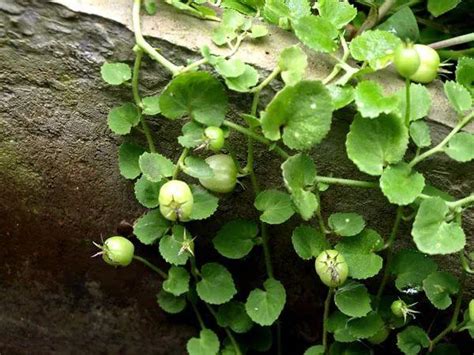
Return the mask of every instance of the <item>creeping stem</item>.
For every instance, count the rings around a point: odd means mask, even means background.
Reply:
[[[172,178],[174,181],[177,177],[181,168],[184,163],[184,161],[187,156],[189,152],[189,150],[188,148],[184,148],[176,164],[172,177]]]
[[[410,92],[410,79],[408,78],[406,78],[405,83],[406,99],[405,118],[405,123],[408,128],[409,128],[410,122],[410,104],[411,106],[410,99],[411,101]]]
[[[155,152],[156,150],[151,132],[145,118],[142,113],[142,102],[141,98],[139,94],[139,75],[141,63],[143,55],[143,50],[139,47],[134,48],[135,54],[135,58],[132,76],[132,89],[134,100],[138,110],[140,119],[140,123],[142,127],[143,132],[147,140],[150,152]]]
[[[134,0],[133,5],[132,12],[133,32],[134,30],[136,44],[153,59],[159,63],[163,66],[174,75],[180,71],[181,67],[177,66],[158,53],[156,49],[151,46],[144,38],[141,31],[140,18],[140,14],[141,0]]]
[[[459,131],[474,117],[474,110],[459,121],[459,122],[447,136],[436,146],[431,149],[426,151],[413,159],[409,164],[410,167],[414,167],[418,163],[432,155],[439,152],[443,151],[444,147],[448,144],[449,140]]]
[[[324,349],[324,353],[328,352],[327,351],[328,344],[327,343],[327,324],[332,297],[334,293],[334,289],[333,288],[329,288],[327,296],[324,305],[323,326],[322,344]]]
[[[385,287],[388,281],[390,274],[390,270],[392,266],[393,256],[393,247],[394,241],[397,235],[398,231],[403,215],[403,206],[398,206],[397,210],[394,224],[392,228],[391,233],[388,240],[386,244],[387,252],[387,256],[384,271],[383,277],[378,290],[376,297],[376,306],[378,307],[381,298]]]
[[[155,272],[160,275],[163,279],[167,279],[168,277],[167,273],[162,270],[156,266],[149,262],[149,261],[142,257],[134,255],[133,258],[134,259],[141,262],[142,263]]]
[[[461,44],[468,43],[474,41],[474,32],[470,32],[472,33],[462,35],[437,42],[429,44],[430,47],[434,49],[438,49],[445,48]]]

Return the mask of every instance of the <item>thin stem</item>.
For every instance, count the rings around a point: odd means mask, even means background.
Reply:
[[[241,355],[242,353],[238,344],[235,338],[232,333],[229,329],[228,327],[225,327],[223,328],[231,342],[237,355]],[[215,311],[209,304],[205,303],[209,311],[217,321],[217,314]]]
[[[322,81],[323,84],[326,85],[337,76],[341,69],[340,61],[341,62],[346,63],[347,60],[349,56],[350,52],[344,37],[342,34],[340,37],[341,44],[343,48],[343,55],[341,59],[337,60],[338,64],[336,64],[330,74],[325,78]]]
[[[448,39],[429,44],[430,47],[434,49],[438,49],[445,48],[461,44],[468,43],[474,41],[474,32],[467,34],[458,36]]]
[[[206,327],[202,317],[196,305],[191,299],[189,296],[188,298],[195,314],[200,326],[202,330],[206,329]]]
[[[432,155],[441,151],[442,151],[452,137],[466,125],[474,116],[474,111],[464,117],[452,130],[438,145],[416,157],[409,163],[409,167],[414,167],[416,164]]]
[[[274,278],[273,269],[271,258],[271,255],[268,240],[269,242],[269,237],[267,227],[269,226],[263,222],[261,222],[261,229],[262,245],[264,253],[265,264],[267,273],[269,278]]]
[[[447,202],[446,204],[452,209],[454,209],[458,207],[462,207],[469,204],[474,203],[474,194],[472,194],[468,196],[459,200],[451,202]]]
[[[458,59],[465,56],[474,56],[474,48],[467,48],[469,49],[457,50],[438,50],[439,55],[442,60],[447,59]]]
[[[138,261],[139,261],[158,274],[164,279],[167,279],[168,277],[167,273],[165,272],[142,257],[134,255],[133,258],[134,259]]]
[[[177,66],[168,60],[156,51],[144,38],[141,31],[140,18],[140,14],[141,0],[134,0],[133,5],[132,12],[133,32],[134,30],[136,44],[144,50],[151,58],[155,60],[163,66],[175,76],[180,70],[182,68]]]
[[[155,152],[156,150],[150,128],[147,123],[145,118],[142,113],[142,101],[139,92],[139,76],[142,59],[143,55],[143,50],[139,47],[134,48],[135,54],[135,58],[132,76],[132,91],[135,103],[139,111],[140,123],[142,127],[143,133],[145,135],[149,148],[150,152]]]
[[[328,346],[327,341],[327,322],[329,314],[330,307],[334,290],[333,288],[329,288],[327,296],[324,305],[323,326],[322,344],[324,349],[324,353],[328,352],[327,351]]]
[[[390,10],[396,2],[396,0],[385,0],[383,4],[379,8],[373,7],[370,9],[369,14],[367,18],[358,31],[357,35],[361,34],[364,31],[369,29],[373,27],[380,21],[381,21]]]
[[[184,161],[187,156],[189,152],[189,150],[188,148],[184,148],[176,164],[172,177],[173,180],[177,178],[180,170],[182,166],[184,163]]]
[[[452,331],[456,329],[458,319],[461,307],[464,287],[466,277],[466,273],[463,268],[461,275],[459,292],[458,293],[454,309],[453,314],[449,323],[446,328],[439,333],[430,343],[429,351],[432,352],[433,348],[439,341],[443,340],[446,335]]]
[[[259,92],[260,91],[266,86],[274,79],[278,76],[281,71],[282,70],[278,67],[276,67],[269,75],[268,77],[257,86],[253,88],[250,92],[253,93]]]
[[[321,176],[318,175],[316,178],[318,182],[327,184],[332,185],[339,185],[356,187],[365,188],[378,188],[379,186],[377,183],[373,182],[364,181],[360,180],[356,180],[340,178]]]
[[[328,228],[327,228],[325,224],[324,219],[321,213],[321,210],[320,205],[316,210],[316,214],[319,225],[320,228],[322,233],[326,234],[330,234],[330,232]]]
[[[405,118],[405,123],[408,128],[410,124],[410,103],[410,85],[411,87],[410,79],[408,78],[406,78],[405,83],[406,99]]]
[[[386,264],[385,262],[384,274],[377,293],[376,298],[376,304],[378,308],[378,306],[385,287],[388,281],[390,274],[391,266],[393,259],[393,246],[395,238],[396,238],[403,215],[403,207],[399,205],[396,215],[394,224],[392,228],[391,233],[388,240],[386,244],[387,251]]]

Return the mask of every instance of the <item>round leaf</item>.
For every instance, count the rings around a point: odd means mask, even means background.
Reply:
[[[121,106],[113,108],[108,115],[108,125],[111,130],[115,133],[120,135],[124,135],[130,133],[132,127],[138,125],[140,119],[139,114],[137,108],[134,104],[130,103],[126,103]]]
[[[160,97],[159,104],[163,115],[170,119],[176,119],[187,115],[197,121],[206,125],[219,126],[224,119],[228,108],[227,97],[221,83],[206,72],[187,72],[176,77],[167,85]]]
[[[286,299],[286,292],[280,281],[269,278],[264,283],[264,290],[258,289],[251,291],[247,299],[245,306],[247,313],[254,322],[263,326],[268,326],[274,323],[278,318],[285,305]]]
[[[366,80],[359,83],[354,92],[354,97],[358,110],[363,117],[375,118],[383,113],[388,114],[394,111],[398,108],[398,98],[395,96],[385,96],[382,89],[381,85],[373,81]]]
[[[432,100],[429,92],[425,85],[412,83],[410,85],[410,121],[414,121],[419,120],[427,116],[431,108]],[[399,112],[402,117],[405,117],[406,109],[406,89],[402,87],[396,94],[398,98],[399,104]]]
[[[378,313],[374,312],[370,312],[367,316],[359,318],[350,319],[347,323],[347,327],[350,334],[354,337],[358,339],[364,338],[368,338],[376,334],[380,329],[384,327],[384,323],[381,317]]]
[[[294,85],[298,82],[302,80],[308,64],[307,60],[307,56],[304,52],[300,47],[295,45],[284,49],[279,56],[278,65],[281,71],[281,76],[286,85]]]
[[[402,250],[395,256],[391,270],[392,274],[396,275],[395,285],[400,292],[410,293],[410,294],[419,292],[422,288],[422,282],[428,275],[437,270],[437,264],[429,257],[415,250]]]
[[[160,96],[156,95],[154,96],[146,97],[142,99],[143,108],[142,113],[145,115],[156,115],[160,113],[161,112],[159,104],[159,97]]]
[[[339,310],[346,315],[350,317],[360,318],[366,316],[372,309],[370,303],[370,297],[366,287],[362,284],[354,282],[350,282],[337,290],[335,296],[335,303]]]
[[[111,63],[105,62],[101,67],[101,73],[102,79],[106,82],[111,85],[119,85],[131,79],[132,74],[129,65],[122,63]]]
[[[192,337],[187,343],[186,349],[189,355],[216,355],[219,351],[220,345],[219,340],[217,336],[213,331],[208,329],[205,329],[200,331],[200,337],[198,338]]]
[[[305,260],[308,260],[314,257],[315,258],[323,251],[330,248],[330,245],[323,234],[315,229],[309,226],[302,226],[297,227],[293,232],[292,237],[292,243],[295,250],[299,257]]]
[[[231,259],[240,259],[247,255],[252,249],[255,244],[254,238],[257,236],[258,230],[256,223],[254,221],[244,220],[234,220],[224,225],[219,231],[213,241],[214,246],[219,253],[224,256]]]
[[[167,158],[158,153],[151,153],[145,152],[140,156],[139,161],[139,165],[141,170],[143,174],[149,181],[154,182],[158,182],[164,178],[172,176],[175,168],[174,164]]]
[[[474,135],[466,132],[461,132],[456,134],[450,139],[447,147],[445,151],[448,156],[457,161],[462,162],[467,162],[474,159]]]
[[[411,137],[413,141],[419,148],[428,147],[431,145],[431,138],[430,131],[429,127],[425,121],[421,120],[419,120],[411,123],[409,132]]]
[[[157,301],[160,307],[166,312],[171,314],[175,314],[179,313],[185,309],[186,305],[186,300],[184,296],[177,297],[163,290],[159,292],[157,297]]]
[[[409,355],[414,355],[419,353],[422,348],[426,348],[430,345],[430,340],[424,330],[416,326],[409,326],[401,332],[397,334],[397,346],[404,354]]]
[[[149,245],[154,243],[158,239],[162,237],[169,229],[169,221],[164,218],[161,214],[159,210],[151,210],[141,217],[135,222],[133,231],[141,243]]]
[[[120,145],[119,152],[119,166],[120,174],[124,177],[128,179],[134,179],[139,176],[141,172],[138,161],[141,154],[143,154],[145,150],[141,147],[134,144],[126,142]]]
[[[443,310],[447,308],[451,305],[452,301],[449,295],[456,295],[459,291],[459,284],[456,278],[450,274],[446,272],[432,272],[423,282],[423,288],[428,298],[433,305],[437,308]]]
[[[472,98],[469,92],[465,87],[460,84],[453,81],[448,81],[444,83],[444,91],[451,105],[458,113],[462,113],[472,108],[473,103]]]
[[[211,216],[217,210],[218,204],[218,198],[211,194],[205,189],[198,185],[191,185],[194,203],[190,218],[193,220],[200,220],[205,219]]]
[[[406,163],[402,162],[396,165],[390,165],[384,170],[380,179],[380,186],[382,191],[391,203],[399,205],[407,205],[415,201],[415,200],[423,191],[425,184],[425,180],[422,174],[412,170]]]
[[[329,217],[328,222],[329,226],[335,234],[346,237],[356,235],[362,231],[365,226],[365,222],[362,216],[356,213],[334,213]]]
[[[154,208],[158,206],[159,202],[158,198],[160,189],[164,182],[162,180],[158,182],[152,182],[147,179],[146,176],[142,176],[141,178],[136,181],[134,190],[135,192],[135,196],[140,203],[144,206],[148,208]]]
[[[217,321],[220,327],[228,327],[236,333],[244,333],[248,331],[252,328],[253,324],[252,320],[250,318],[246,313],[244,304],[240,302],[232,301],[227,303],[220,306],[217,312]]]
[[[314,50],[320,52],[329,53],[334,52],[337,48],[337,44],[336,39],[338,35],[337,29],[328,19],[318,16],[309,15],[311,16],[305,16],[298,19],[292,23],[295,34],[305,45]]]
[[[244,67],[244,72],[240,75],[236,77],[226,77],[225,80],[227,86],[232,90],[239,92],[249,92],[250,88],[254,86],[258,83],[259,75],[257,70],[251,66],[246,63]]]
[[[189,290],[189,286],[190,276],[186,269],[182,267],[176,266],[172,266],[168,271],[168,277],[163,283],[163,289],[167,292],[172,294],[176,296],[179,296],[185,293]]]
[[[217,263],[206,263],[201,269],[201,279],[196,286],[196,290],[199,297],[204,301],[211,304],[222,304],[228,302],[236,294],[237,290],[236,290],[232,276],[228,270],[223,266]]]
[[[254,205],[256,209],[263,212],[261,216],[260,215],[260,220],[266,223],[271,224],[280,224],[286,221],[294,214],[294,210],[292,205],[291,200],[289,195],[283,192],[275,190],[266,190],[259,193],[256,198]]]

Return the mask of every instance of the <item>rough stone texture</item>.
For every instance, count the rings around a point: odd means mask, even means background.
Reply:
[[[89,258],[95,251],[91,242],[113,233],[121,220],[134,221],[143,211],[134,200],[132,184],[120,177],[117,166],[117,147],[121,140],[107,130],[106,117],[109,108],[131,98],[127,88],[111,88],[100,81],[99,69],[104,59],[131,62],[132,34],[120,25],[97,17],[78,14],[60,6],[32,0],[14,1],[9,0],[0,2],[0,353],[108,353],[183,354],[186,340],[198,332],[192,311],[180,316],[167,316],[156,306],[155,296],[162,282],[141,265],[135,264],[125,269],[113,269],[96,259]],[[289,236],[299,221],[295,218],[284,227],[270,227],[276,274],[288,290],[287,307],[282,319],[285,342],[295,354],[309,345],[320,341],[320,322],[325,289],[315,280],[312,264],[300,261],[293,253]],[[241,190],[223,199],[215,222],[192,223],[190,229],[198,238],[196,253],[200,262],[211,258],[223,262],[236,273],[236,281],[242,291],[239,297],[243,300],[250,289],[260,285],[265,272],[261,252],[258,248],[245,260],[244,267],[237,261],[225,261],[218,257],[209,244],[209,240],[222,224],[236,215],[253,217],[250,189]],[[332,187],[322,196],[325,217],[334,211],[360,211],[369,225],[386,236],[391,226],[394,208],[386,204],[381,192]],[[331,134],[314,152],[320,174],[365,178],[345,156],[344,142],[351,116],[349,111],[335,117]],[[459,165],[441,154],[419,166],[429,182],[460,197],[474,190],[473,163]],[[174,139],[180,130],[179,125],[156,117],[151,123],[162,153],[174,159],[180,154]],[[257,173],[268,186],[281,184],[279,161],[266,151],[258,150],[256,159],[267,163],[257,165]],[[146,60],[143,72],[145,93],[158,92],[170,78],[156,63]],[[189,58],[197,58],[198,54],[164,41],[155,41],[154,45],[180,64]],[[242,95],[232,95],[233,111],[249,108],[249,99]],[[438,142],[450,130],[441,124],[432,123],[433,141]],[[465,229],[471,246],[474,227],[474,216],[472,212],[465,216]],[[156,256],[156,248],[138,247],[137,252],[166,267]],[[455,268],[456,262],[451,258],[439,258],[445,268]],[[404,247],[410,244],[409,230],[404,229]],[[269,89],[261,101],[268,101],[272,93]],[[232,135],[234,144],[243,142],[239,136]]]

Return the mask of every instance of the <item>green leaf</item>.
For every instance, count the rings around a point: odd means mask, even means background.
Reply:
[[[199,185],[191,185],[191,188],[194,200],[193,207],[190,218],[193,220],[200,220],[205,219],[211,216],[217,210],[218,206],[218,198],[210,193],[205,189]]]
[[[172,294],[176,296],[179,296],[189,291],[189,286],[190,276],[186,269],[182,267],[176,266],[172,266],[168,271],[168,277],[163,283],[163,289],[167,292]]]
[[[120,174],[124,177],[128,179],[134,179],[140,175],[141,171],[139,167],[138,160],[140,156],[145,150],[141,147],[134,144],[125,142],[126,143],[122,143],[119,149],[119,166]]]
[[[182,127],[182,131],[183,135],[178,137],[178,141],[183,147],[188,148],[194,148],[198,146],[203,143],[204,128],[197,122],[192,121],[187,123]]]
[[[473,104],[472,102],[472,98],[469,92],[465,87],[460,84],[453,81],[448,81],[444,83],[444,91],[451,105],[457,112],[461,114],[465,111],[471,109]]]
[[[463,249],[466,243],[464,231],[459,224],[454,221],[448,223],[445,220],[449,211],[449,209],[444,200],[438,197],[425,199],[421,204],[413,224],[412,233],[413,238],[419,250],[428,254],[447,254],[454,253]]]
[[[417,121],[411,123],[409,132],[411,137],[413,141],[419,148],[428,147],[431,145],[431,137],[430,130],[428,125],[425,121],[421,120]]]
[[[253,322],[247,314],[243,303],[235,301],[231,301],[227,303],[220,306],[218,310],[216,319],[219,326],[224,327],[229,327],[233,332],[238,333],[245,333],[249,331],[253,326]]]
[[[226,78],[232,78],[241,76],[245,72],[246,66],[245,68],[245,63],[241,60],[237,58],[231,58],[227,60],[223,57],[219,57],[216,61],[215,68],[217,72],[221,75]]]
[[[468,89],[472,97],[474,97],[474,58],[466,57],[461,57],[458,61],[455,73],[456,77],[456,81],[463,86]]]
[[[353,87],[349,85],[347,86],[340,86],[332,84],[327,86],[326,87],[330,94],[334,106],[334,110],[338,110],[350,104],[354,99],[354,91]]]
[[[307,349],[306,350],[303,355],[324,355],[325,352],[324,347],[325,346],[320,345],[311,346],[311,347]]]
[[[228,100],[222,84],[207,72],[188,72],[179,75],[172,80],[165,88],[160,97],[159,104],[163,115],[170,119],[176,119],[185,116],[189,116],[193,119],[203,124],[211,126],[219,126],[222,122],[228,109]]]
[[[106,82],[111,85],[119,85],[131,79],[132,74],[129,65],[122,63],[111,63],[105,62],[101,67],[101,73],[102,79]]]
[[[282,139],[285,145],[292,149],[306,150],[311,148],[316,144],[320,143],[327,134],[330,128],[333,108],[331,98],[326,88],[318,81],[302,81],[293,86],[287,86],[276,95],[267,107],[262,117],[262,127],[265,137],[274,141],[280,139],[282,129],[283,131]]]
[[[435,347],[431,353],[431,355],[460,355],[460,351],[459,350],[455,345],[451,344],[443,343],[445,344],[440,344]]]
[[[219,340],[216,334],[212,330],[208,329],[204,329],[200,331],[200,337],[198,338],[192,337],[187,343],[186,349],[189,355],[214,355],[218,354],[220,346]]]
[[[391,96],[385,96],[382,89],[381,85],[373,81],[366,80],[366,81],[359,82],[354,92],[354,97],[358,110],[363,117],[376,118],[382,113],[388,114],[394,111],[398,108],[398,104],[397,97],[393,95]]]
[[[266,26],[262,25],[252,25],[250,35],[251,38],[255,39],[263,37],[267,35],[268,33],[268,29]]]
[[[350,317],[360,318],[366,316],[372,309],[370,303],[370,297],[366,287],[362,284],[354,282],[349,282],[343,286],[338,289],[335,294],[335,303],[337,307],[341,312]]]
[[[474,159],[474,135],[466,132],[461,132],[454,135],[449,141],[447,148],[445,149],[445,153],[450,157],[455,160],[461,162],[467,162]]]
[[[372,311],[367,315],[365,317],[349,319],[347,323],[347,327],[349,332],[354,338],[359,339],[369,338],[377,333],[380,329],[384,327],[384,323],[381,317],[378,313]]]
[[[405,41],[409,40],[416,43],[418,40],[420,35],[417,21],[415,16],[413,12],[409,6],[404,6],[399,10],[392,15],[385,21],[377,27],[377,29],[390,32],[394,34],[401,39]]]
[[[428,275],[437,270],[437,264],[429,257],[415,250],[402,250],[395,256],[391,270],[392,274],[396,275],[395,285],[400,292],[415,293],[421,291],[423,281]]]
[[[341,240],[336,244],[335,249],[339,251],[344,257],[348,265],[349,272],[349,276],[355,279],[366,279],[375,276],[382,269],[383,263],[383,259],[375,253],[383,248],[384,243],[382,237],[375,231],[370,229],[366,229],[359,234],[350,238],[345,238]]]
[[[213,171],[210,167],[205,161],[204,159],[198,157],[192,156],[188,156],[185,160],[182,168],[183,172],[190,176],[198,179],[203,178],[209,178],[213,176]]]
[[[337,29],[341,29],[355,18],[357,14],[357,9],[346,1],[332,0],[319,0],[318,2],[319,8],[319,14],[324,18],[331,22]]]
[[[186,305],[186,300],[184,296],[177,297],[163,290],[158,293],[157,300],[160,307],[166,312],[171,314],[175,314],[179,313],[185,309]]]
[[[174,225],[172,229],[172,233],[161,238],[159,244],[159,251],[164,260],[169,263],[177,266],[180,265],[185,265],[190,255],[191,254],[187,251],[182,250],[183,243],[188,242],[192,239],[191,235],[183,226],[179,225]]]
[[[284,307],[286,300],[286,292],[280,281],[270,278],[265,281],[263,285],[265,290],[259,289],[255,289],[251,291],[247,299],[245,306],[247,313],[254,322],[263,326],[268,326],[274,323],[278,318]]]
[[[425,85],[412,83],[410,85],[410,121],[415,121],[427,116],[431,108],[432,102],[431,96]],[[403,117],[405,117],[406,109],[406,91],[404,87],[395,93],[398,98],[399,102],[399,114]]]
[[[407,163],[402,162],[395,165],[390,165],[386,168],[384,170],[380,179],[380,186],[383,193],[391,203],[396,204],[401,206],[411,204],[422,192],[425,185],[425,180],[423,175],[411,169]]]
[[[278,65],[281,71],[281,75],[282,79],[286,85],[294,85],[303,79],[308,63],[307,56],[304,52],[299,46],[295,45],[284,49],[279,56]]]
[[[139,117],[139,113],[135,105],[131,103],[126,103],[121,106],[113,108],[108,115],[108,125],[111,130],[115,133],[119,135],[124,135],[130,133],[132,127],[138,125],[140,119]]]
[[[313,217],[319,206],[319,201],[315,194],[309,191],[306,191],[302,189],[296,189],[291,193],[291,198],[294,204],[295,209],[300,215],[303,220],[308,221]]]
[[[294,214],[294,210],[292,205],[291,200],[289,195],[283,192],[275,190],[266,190],[259,193],[256,198],[254,205],[256,209],[263,212],[260,217],[260,220],[266,223],[271,224],[280,224],[286,221]]]
[[[234,220],[227,223],[219,230],[216,236],[213,240],[213,244],[216,250],[222,255],[231,259],[239,259],[245,257],[252,249],[255,244],[255,238],[259,232],[256,224],[254,221],[246,220],[238,220]]]
[[[350,318],[344,314],[337,310],[332,313],[329,317],[327,321],[327,328],[328,332],[333,333],[334,339],[338,342],[352,342],[356,340],[349,332],[347,325],[347,321],[348,322]]]
[[[162,180],[158,182],[152,182],[147,179],[146,176],[142,176],[141,178],[136,181],[134,189],[135,195],[140,204],[148,208],[156,208],[159,204],[159,192],[161,188],[165,181]]]
[[[157,7],[156,0],[144,0],[144,1],[143,5],[147,14],[151,16],[156,14],[157,10]]]
[[[423,288],[425,292],[427,297],[434,306],[439,309],[443,310],[448,308],[452,303],[450,295],[456,295],[459,291],[459,283],[457,279],[449,273],[445,272],[432,272],[423,282]]]
[[[430,13],[435,17],[437,17],[453,9],[459,4],[461,0],[445,0],[441,1],[437,0],[428,0],[427,8]]]
[[[404,354],[409,355],[414,355],[419,353],[422,348],[426,348],[430,345],[430,340],[424,330],[416,326],[409,326],[401,332],[397,334],[397,346]]]
[[[169,223],[161,214],[159,210],[151,210],[138,219],[137,219],[135,223],[133,232],[140,241],[142,243],[148,245],[153,244],[156,240],[160,238],[168,231],[169,227]]]
[[[382,174],[384,165],[398,163],[403,157],[408,145],[408,129],[402,121],[400,117],[393,115],[383,115],[376,119],[365,118],[357,115],[351,125],[349,134],[347,135],[346,146],[348,156],[357,166],[360,170],[370,175],[378,175]]]
[[[228,43],[233,40],[237,37],[239,32],[243,30],[247,23],[246,17],[238,12],[231,9],[225,9],[223,14],[221,23],[215,28],[212,34],[212,40],[216,45],[220,46]]]
[[[227,86],[232,90],[239,92],[249,92],[250,88],[254,86],[258,83],[259,75],[256,69],[246,63],[244,72],[240,76],[234,77],[226,77],[225,80]]]
[[[201,280],[196,285],[196,290],[199,297],[204,301],[210,304],[222,304],[228,302],[237,293],[231,273],[223,266],[217,263],[207,263],[201,267]]]
[[[302,225],[294,229],[292,236],[292,243],[295,250],[299,257],[305,260],[308,260],[314,257],[315,258],[323,251],[330,248],[330,245],[323,234],[315,229],[309,226]]]
[[[302,17],[293,22],[293,26],[295,34],[301,42],[310,48],[316,51],[326,53],[334,52],[337,48],[337,43],[336,39],[338,35],[338,30],[328,19],[321,17],[311,15]]]
[[[156,96],[144,97],[142,100],[143,108],[142,113],[145,115],[156,115],[160,113],[161,113],[160,107],[159,104],[159,95],[154,95]]]
[[[141,170],[143,174],[149,181],[154,182],[158,182],[165,177],[172,177],[175,167],[172,161],[158,153],[151,153],[145,152],[140,156],[139,161],[139,165]]]
[[[284,29],[291,29],[290,20],[295,20],[303,16],[307,16],[311,14],[311,7],[309,1],[305,0],[267,0],[265,2],[263,14],[265,19],[269,22],[279,26]]]
[[[377,30],[367,30],[350,42],[350,52],[353,58],[360,61],[367,61],[372,69],[377,70],[381,69],[389,65],[395,49],[402,42],[399,38],[390,32]]]
[[[329,217],[328,222],[329,226],[335,234],[346,237],[357,235],[359,233],[363,230],[365,226],[365,222],[362,216],[356,213],[334,213]]]

